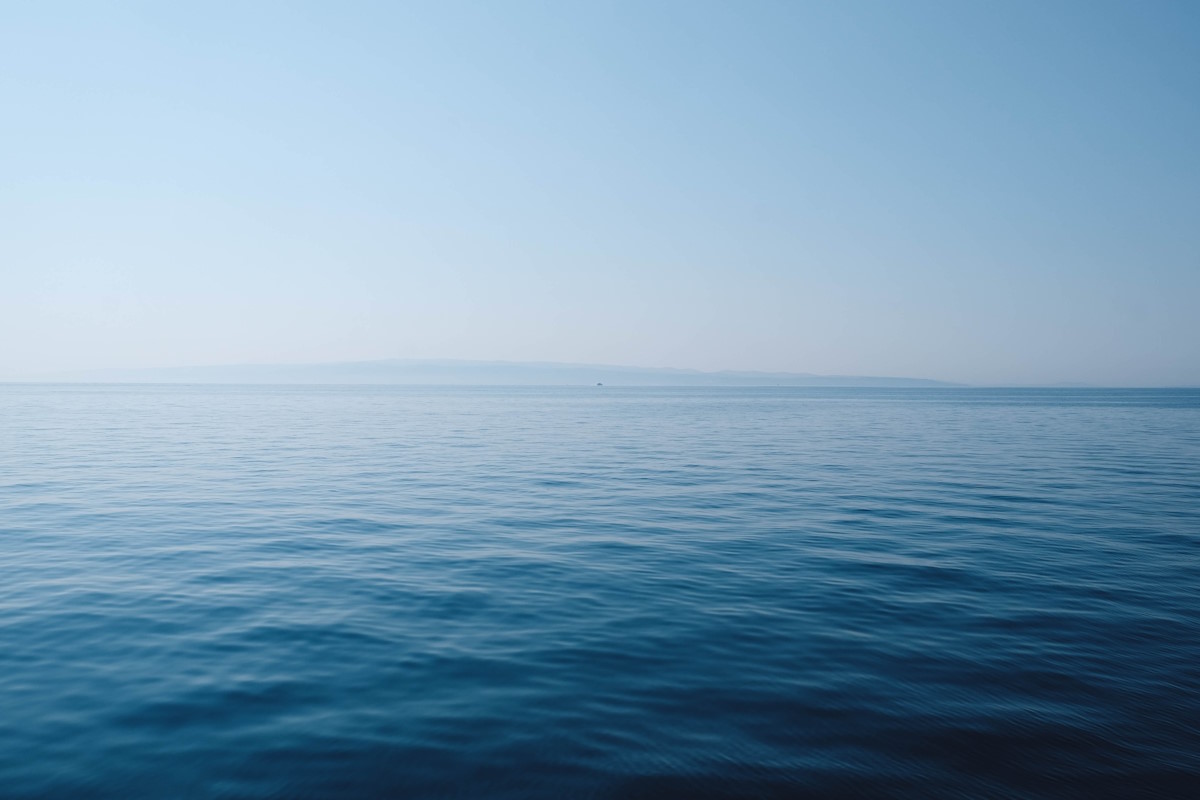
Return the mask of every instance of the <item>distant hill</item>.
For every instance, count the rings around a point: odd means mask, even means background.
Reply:
[[[928,379],[895,377],[832,376],[792,373],[720,371],[708,372],[694,370],[540,362],[493,362],[489,361],[388,359],[384,360],[300,365],[238,365],[90,371],[56,375],[47,379],[58,382],[290,384],[512,385],[593,385],[597,383],[616,386],[764,386],[829,387],[947,387],[957,385]]]

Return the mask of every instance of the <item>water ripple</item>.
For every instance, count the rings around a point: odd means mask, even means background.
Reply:
[[[1075,797],[1189,797],[1200,775],[1200,391],[446,389],[369,387],[2,386],[0,391],[0,795],[7,797]]]

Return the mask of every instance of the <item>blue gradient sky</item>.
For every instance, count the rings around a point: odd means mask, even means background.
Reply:
[[[79,368],[414,357],[576,361],[637,365],[919,376],[978,383],[1200,384],[1200,2],[911,2],[872,3],[7,3],[0,17],[0,378]]]

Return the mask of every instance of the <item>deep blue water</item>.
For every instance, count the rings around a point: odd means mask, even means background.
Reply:
[[[1089,391],[105,386],[0,385],[0,795],[7,797],[1075,797],[1200,797],[1200,391]]]

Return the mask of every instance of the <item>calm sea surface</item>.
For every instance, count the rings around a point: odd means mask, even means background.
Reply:
[[[1200,391],[1150,391],[89,386],[0,385],[0,797],[949,797],[1200,797]]]

